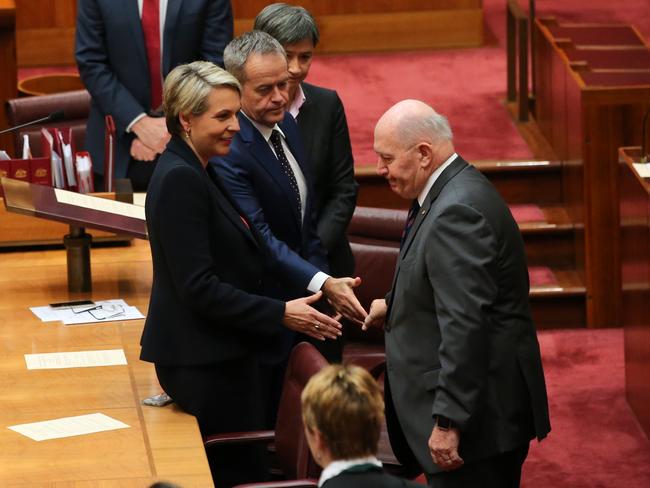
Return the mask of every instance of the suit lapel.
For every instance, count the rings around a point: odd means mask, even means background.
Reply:
[[[262,167],[281,188],[287,199],[296,223],[300,228],[302,220],[295,202],[295,194],[291,186],[288,178],[282,169],[280,164],[267,142],[261,134],[243,114],[239,114],[240,130],[240,135],[244,143],[249,146],[252,155]]]
[[[119,0],[119,5],[115,8],[120,8],[126,17],[127,17],[132,30],[134,41],[134,48],[140,59],[139,65],[144,67],[143,72],[147,74],[147,81],[148,79],[148,63],[145,50],[144,35],[142,30],[142,26],[138,8],[138,3],[131,0]]]
[[[400,250],[394,275],[391,290],[394,290],[402,262],[411,246],[420,227],[424,221],[435,201],[446,184],[469,164],[458,156],[440,175],[429,192],[415,220],[403,245]],[[391,301],[388,312],[389,313],[392,304],[394,293],[391,293]]]
[[[210,164],[204,169],[202,165],[196,156],[188,146],[181,140],[173,137],[168,144],[167,148],[178,155],[191,166],[198,170],[208,178],[218,191],[211,190],[223,212],[232,223],[237,228],[257,247],[259,247],[259,242],[253,234],[252,228],[247,227],[241,219],[244,214],[231,197],[227,190],[223,185],[220,179]]]
[[[165,19],[165,23],[163,31],[163,36],[162,71],[163,77],[171,70],[171,59],[172,47],[174,42],[176,25],[181,7],[182,0],[168,0],[167,10]]]

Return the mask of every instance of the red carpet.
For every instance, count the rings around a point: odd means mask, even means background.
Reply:
[[[538,333],[542,353],[550,405],[552,432],[542,443],[532,442],[531,449],[523,471],[522,488],[645,488],[650,486],[650,443],[625,400],[624,383],[623,334],[622,329],[601,329],[597,330],[564,330],[542,331]]]
[[[508,206],[515,220],[518,224],[533,222],[544,222],[546,219],[543,212],[539,206],[531,204],[513,204]]]
[[[556,286],[558,283],[556,278],[552,270],[545,266],[532,266],[528,268],[530,285],[531,287],[535,286],[539,287],[544,286]]]
[[[623,331],[619,329],[595,330],[556,330],[538,332],[544,364],[551,411],[552,432],[544,442],[531,444],[531,452],[524,468],[523,487],[530,488],[640,488],[650,486],[650,443],[625,400],[624,379]]]

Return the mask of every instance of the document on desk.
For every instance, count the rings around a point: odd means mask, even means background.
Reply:
[[[94,302],[92,305],[84,305],[68,307],[61,307],[53,308],[49,306],[31,307],[29,308],[42,322],[60,321],[67,325],[132,320],[145,318],[143,314],[134,306],[129,306],[123,299],[114,299]]]
[[[111,350],[98,350],[67,352],[46,353],[34,354],[25,354],[25,361],[28,370],[41,369],[53,369],[76,368],[126,365],[127,361],[123,349],[115,349]]]
[[[650,164],[640,163],[634,163],[633,165],[635,169],[639,175],[640,176],[644,178],[650,178]]]
[[[69,437],[120,429],[129,428],[129,425],[100,413],[90,414],[56,419],[38,422],[9,426],[9,429],[37,441]]]

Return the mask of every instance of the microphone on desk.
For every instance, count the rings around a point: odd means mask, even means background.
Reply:
[[[643,118],[642,125],[642,134],[641,155],[640,162],[644,164],[648,162],[648,155],[646,150],[647,148],[647,124],[648,118],[650,114],[650,108],[645,113]]]
[[[60,121],[64,119],[64,112],[61,110],[54,112],[50,113],[48,116],[5,129],[0,131],[0,135],[6,133],[21,129],[25,127],[37,124]]]

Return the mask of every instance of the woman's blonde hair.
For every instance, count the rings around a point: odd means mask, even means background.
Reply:
[[[235,77],[223,69],[208,61],[197,61],[177,66],[166,77],[163,88],[163,108],[165,113],[167,129],[172,135],[181,135],[182,127],[179,118],[180,114],[188,114],[201,115],[208,109],[207,100],[212,89],[223,87],[234,89],[241,95],[241,86]]]
[[[312,431],[317,429],[321,434],[335,461],[375,455],[377,451],[380,432],[384,416],[384,407],[383,396],[379,386],[372,376],[363,368],[353,365],[343,365],[337,364],[328,366],[312,377],[303,391],[301,397],[303,421],[306,427]]]

